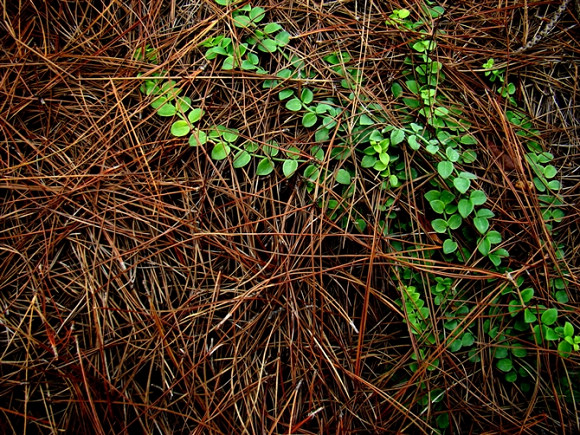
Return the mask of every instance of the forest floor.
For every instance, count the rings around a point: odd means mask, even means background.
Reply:
[[[580,433],[579,189],[580,181],[579,1],[425,1],[202,0],[86,2],[21,2],[1,2],[0,45],[0,433],[216,433]]]

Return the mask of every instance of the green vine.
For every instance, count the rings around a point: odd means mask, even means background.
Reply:
[[[246,4],[236,9],[234,0],[215,0],[218,5],[227,7],[231,23],[242,32],[241,44],[226,35],[211,36],[201,44],[206,60],[217,63],[222,70],[241,70],[263,75],[263,88],[276,94],[282,111],[299,120],[302,127],[313,132],[315,144],[306,151],[273,140],[258,142],[243,139],[236,126],[207,125],[203,108],[193,106],[191,98],[184,96],[174,80],[164,80],[165,71],[144,78],[141,90],[159,116],[172,118],[171,134],[176,137],[187,137],[190,146],[211,146],[211,159],[219,161],[231,158],[234,169],[253,166],[256,177],[268,176],[279,169],[285,178],[301,176],[313,202],[325,210],[330,218],[347,230],[351,224],[356,231],[366,231],[365,212],[352,205],[357,182],[373,184],[387,191],[394,191],[418,177],[428,177],[429,190],[423,194],[430,207],[426,214],[434,233],[442,238],[439,254],[447,262],[465,263],[476,253],[488,261],[490,269],[507,274],[511,272],[503,261],[511,256],[504,246],[501,232],[494,228],[495,213],[486,193],[478,184],[478,176],[466,168],[478,159],[475,149],[478,142],[463,114],[465,108],[448,100],[440,90],[446,78],[443,64],[436,59],[439,33],[428,30],[428,19],[411,20],[412,12],[406,9],[394,10],[384,24],[389,27],[413,32],[415,39],[407,43],[409,51],[401,77],[389,87],[394,103],[401,117],[395,126],[383,108],[355,92],[366,81],[362,70],[352,67],[352,56],[346,51],[332,53],[324,57],[329,72],[348,96],[328,96],[312,85],[318,77],[307,69],[304,60],[292,54],[288,47],[292,38],[279,22],[266,22],[266,9]],[[557,308],[568,303],[563,278],[551,282],[554,305],[547,307],[536,301],[535,291],[520,277],[491,302],[484,312],[483,331],[493,344],[491,354],[496,368],[510,384],[519,379],[522,392],[531,388],[530,371],[536,363],[528,354],[527,342],[554,348],[563,359],[580,350],[580,336],[564,311]],[[418,345],[410,369],[415,372],[422,361],[429,361],[428,371],[440,366],[440,358],[428,359],[430,349],[442,342],[454,355],[464,351],[471,362],[478,363],[484,351],[477,342],[476,324],[469,321],[477,307],[470,303],[470,296],[457,289],[453,279],[432,274],[417,275],[409,267],[395,282],[401,282],[398,304],[405,314],[404,320]],[[516,86],[507,79],[504,69],[494,69],[494,60],[490,59],[483,65],[484,75],[511,107],[505,115],[527,147],[525,161],[529,166],[546,228],[550,234],[564,216],[556,167],[552,163],[554,156],[540,147],[533,124],[518,108],[514,96]],[[392,194],[379,207],[379,224],[386,235],[406,228],[407,220],[394,210],[395,198]],[[288,65],[279,71],[267,71],[263,59],[274,54],[282,56]],[[135,59],[158,64],[159,52],[149,47],[135,51]],[[426,1],[423,14],[431,20],[444,15],[444,8]],[[444,393],[429,393],[430,400],[442,410]],[[438,427],[443,431],[450,423],[446,411],[437,417]],[[411,159],[413,166],[405,168],[405,152],[420,157]],[[314,194],[321,184],[333,195]],[[437,253],[432,250],[423,252],[429,258]],[[421,162],[427,162],[435,169],[433,173]],[[437,317],[430,310],[430,306],[438,310]]]

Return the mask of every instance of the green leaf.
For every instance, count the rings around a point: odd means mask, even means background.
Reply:
[[[190,123],[194,123],[201,119],[201,118],[204,114],[204,110],[200,108],[196,108],[191,110],[188,114],[188,119]]]
[[[437,426],[438,428],[444,430],[449,427],[450,422],[449,421],[449,413],[445,412],[440,414],[436,417]]]
[[[524,319],[525,323],[533,323],[537,321],[537,318],[535,314],[529,309],[525,309],[524,312]]]
[[[233,69],[235,64],[235,60],[233,56],[229,55],[231,56],[226,57],[223,62],[222,65],[222,70],[231,70]]]
[[[476,212],[476,216],[481,218],[485,218],[487,219],[492,218],[495,216],[493,212],[491,210],[487,209],[481,209]]]
[[[307,105],[311,103],[312,102],[314,98],[314,94],[313,93],[310,89],[306,88],[304,88],[301,93],[300,100],[301,100],[303,104]]]
[[[375,124],[375,123],[369,116],[365,114],[361,114],[359,120],[359,125],[364,126],[370,126]]]
[[[551,341],[555,341],[560,339],[560,337],[556,331],[554,329],[550,328],[546,328],[545,335],[546,340]]]
[[[446,239],[443,244],[443,251],[445,254],[449,254],[456,251],[458,244],[454,241],[450,239]]]
[[[323,127],[329,129],[329,130],[336,126],[337,124],[337,123],[332,116],[325,116],[323,119]]]
[[[482,205],[487,201],[487,197],[485,193],[483,191],[479,190],[475,190],[470,193],[470,202],[475,206]]]
[[[518,377],[518,373],[512,370],[505,375],[505,379],[507,383],[508,382],[512,383],[516,381]]]
[[[462,153],[461,158],[463,162],[468,164],[471,163],[475,162],[477,159],[477,153],[473,150],[467,150]]]
[[[301,101],[297,98],[294,98],[286,102],[285,106],[288,110],[296,112],[297,111],[301,110],[302,106],[302,105]]]
[[[235,26],[239,28],[245,28],[249,26],[251,22],[251,18],[245,15],[238,15],[234,17],[233,16],[234,26]]]
[[[519,301],[515,300],[511,300],[508,305],[508,312],[510,313],[511,317],[515,317],[518,313],[521,307]]]
[[[391,131],[390,136],[390,141],[391,145],[395,146],[404,141],[405,137],[405,133],[403,130],[399,129],[395,129]]]
[[[413,98],[402,98],[403,103],[409,108],[412,109],[416,109],[420,107],[421,103],[417,99]]]
[[[464,193],[469,189],[470,185],[470,180],[466,178],[459,176],[453,180],[453,183],[455,187],[459,192]]]
[[[304,178],[305,178],[312,181],[316,181],[320,173],[320,169],[317,165],[311,164],[306,167],[303,173]]]
[[[572,346],[568,343],[565,341],[561,341],[558,345],[558,349],[559,355],[564,358],[565,358],[569,357],[571,352],[572,352]]]
[[[448,227],[448,224],[446,220],[440,219],[436,219],[431,222],[433,228],[435,232],[440,233],[445,233]]]
[[[224,140],[230,143],[232,143],[236,141],[239,135],[239,131],[235,129],[225,128],[222,127],[221,131],[221,135]]]
[[[505,347],[498,347],[496,349],[494,357],[497,359],[502,359],[507,358],[508,354],[508,349]]]
[[[500,233],[497,231],[493,231],[492,229],[486,236],[486,238],[489,240],[491,244],[496,244],[501,243],[502,238]]]
[[[370,155],[366,155],[362,158],[361,162],[361,166],[364,168],[369,168],[373,167],[378,160],[376,157]]]
[[[463,171],[461,172],[460,172],[459,176],[466,179],[473,180],[477,179],[477,176],[474,174],[470,172]]]
[[[462,336],[461,341],[463,346],[467,347],[473,345],[474,341],[475,343],[475,338],[472,333],[468,332],[467,332]]]
[[[270,174],[274,169],[274,164],[271,160],[267,158],[264,158],[259,161],[256,171],[257,176],[265,176]]]
[[[293,72],[292,70],[288,69],[282,69],[284,70],[280,70],[276,75],[281,78],[286,79],[290,78],[292,76]]]
[[[429,143],[426,147],[427,152],[428,152],[431,154],[436,154],[439,150],[439,146],[433,143]]]
[[[293,95],[294,95],[294,90],[290,89],[287,89],[283,90],[278,93],[279,99],[281,101],[286,99]]]
[[[225,159],[229,154],[231,150],[231,149],[227,143],[223,142],[218,142],[213,148],[211,153],[211,157],[215,160],[219,161]]]
[[[424,196],[428,201],[432,201],[434,200],[441,199],[441,194],[443,193],[438,190],[429,190]]]
[[[156,81],[152,80],[146,80],[142,86],[140,88],[141,92],[145,94],[146,95],[157,94],[160,90],[161,89],[157,86]]]
[[[267,145],[264,145],[262,149],[265,155],[272,157],[276,156],[279,152],[280,151],[279,144],[275,141],[269,141]]]
[[[285,31],[281,31],[276,35],[275,40],[277,45],[281,47],[282,47],[286,46],[289,42],[290,38],[290,34],[289,33]]]
[[[157,114],[160,116],[165,117],[169,117],[174,116],[177,112],[177,110],[175,106],[171,103],[166,103],[157,109]]]
[[[390,162],[390,155],[385,152],[382,152],[379,154],[379,158],[380,160],[385,166],[386,168],[389,164]]]
[[[395,82],[394,82],[391,87],[391,91],[392,93],[394,98],[397,98],[402,95],[403,91],[403,89],[399,83]]]
[[[322,127],[321,127],[316,130],[315,137],[315,141],[318,143],[327,141],[330,137],[330,130],[326,128]]]
[[[434,110],[434,115],[438,117],[444,117],[448,115],[449,111],[447,108],[441,107],[436,107]]]
[[[552,165],[547,165],[543,170],[543,174],[545,178],[550,179],[556,176],[557,174],[557,169]]]
[[[468,145],[473,145],[477,144],[477,140],[472,136],[470,135],[463,135],[465,136],[461,136],[460,139],[461,144]]]
[[[319,145],[312,147],[312,149],[310,151],[310,155],[320,162],[323,160],[324,160],[324,149]]]
[[[534,295],[534,290],[531,288],[527,288],[523,290],[522,290],[520,294],[521,294],[521,297],[524,304],[526,304],[530,302]]]
[[[419,95],[419,84],[414,80],[410,80],[405,82],[406,85],[411,92],[416,95]]]
[[[252,21],[256,23],[261,21],[264,17],[265,15],[265,11],[263,8],[259,7],[253,7],[250,11],[249,15],[252,20]]]
[[[569,298],[568,295],[565,290],[561,290],[556,292],[555,297],[558,302],[563,303],[565,304],[569,302]]]
[[[517,343],[511,346],[511,352],[515,357],[522,358],[527,356],[527,351],[521,344]]]
[[[483,234],[487,231],[489,227],[489,223],[488,219],[484,218],[476,217],[473,219],[473,223],[477,230],[482,234]]]
[[[332,106],[328,105],[330,104],[322,103],[318,103],[315,108],[315,112],[320,115],[328,112],[333,110]]]
[[[284,152],[289,159],[294,160],[298,160],[300,157],[300,151],[297,147],[293,146],[290,146],[289,148],[284,151]]]
[[[188,141],[190,146],[196,146],[205,144],[207,141],[207,136],[205,132],[198,130],[194,130]]]
[[[236,168],[241,168],[247,165],[251,160],[251,156],[248,152],[244,150],[239,150],[236,154],[233,161],[233,167]]]
[[[490,253],[491,249],[491,244],[487,238],[484,238],[479,241],[478,249],[481,254],[485,256],[486,256]]]
[[[416,135],[412,135],[407,138],[407,141],[411,149],[416,151],[417,150],[420,148],[420,144],[417,140],[417,136]]]
[[[420,40],[412,44],[412,48],[417,51],[420,52],[424,52],[428,50],[428,45],[425,44],[426,41]]]
[[[436,199],[429,202],[432,208],[435,212],[439,214],[443,214],[445,209],[445,204],[442,200],[438,199]]]
[[[543,324],[549,326],[555,323],[557,319],[558,315],[558,310],[555,308],[550,308],[543,312],[541,316],[541,320]]]
[[[509,257],[509,255],[508,251],[502,248],[500,248],[491,253],[488,254],[488,257],[491,262],[497,267],[500,265],[503,258]]]
[[[435,6],[431,8],[427,8],[428,11],[432,18],[437,18],[444,14],[445,10],[443,7],[439,6]]]
[[[174,122],[171,126],[171,133],[173,136],[180,137],[184,136],[190,133],[190,127],[187,121],[181,120],[179,120]]]
[[[302,125],[307,128],[314,126],[318,120],[318,118],[316,114],[312,112],[306,112],[302,118]]]
[[[447,205],[451,204],[452,201],[456,198],[454,194],[447,190],[443,190],[445,191],[440,192],[440,199]]]
[[[455,149],[451,147],[447,147],[445,153],[446,151],[446,155],[450,162],[456,162],[459,160],[460,156],[460,155]]]
[[[276,52],[278,45],[276,41],[272,39],[268,38],[266,38],[259,42],[258,48],[260,51],[272,53]]]
[[[507,373],[508,372],[513,368],[512,360],[508,358],[504,358],[497,361],[496,365],[498,369],[502,371]]]
[[[348,185],[351,183],[351,176],[349,172],[347,170],[343,169],[339,169],[337,172],[335,179],[339,184]]]
[[[452,216],[448,218],[447,222],[450,229],[455,230],[460,227],[462,223],[462,219],[460,215],[457,214],[453,214]]]
[[[244,148],[244,149],[250,153],[254,153],[258,151],[260,148],[261,147],[257,144],[253,142],[247,142],[243,144]]]
[[[274,33],[280,30],[282,30],[282,26],[277,23],[273,22],[274,23],[269,23],[264,27],[263,31],[268,34]]]
[[[188,110],[191,106],[191,99],[188,97],[179,97],[176,101],[175,106],[176,104],[176,109],[180,112],[184,112]]]
[[[574,326],[569,322],[565,322],[565,324],[563,330],[564,336],[571,337],[573,337],[574,333]]]
[[[176,86],[177,84],[174,80],[170,80],[166,82],[161,87],[165,97],[169,100],[176,98],[182,91],[181,89]]]
[[[387,167],[387,165],[383,163],[383,162],[379,160],[374,164],[373,169],[380,172],[380,171],[384,171]]]
[[[285,160],[282,169],[284,174],[286,178],[290,178],[296,171],[298,168],[299,164],[297,160]]]
[[[448,178],[453,172],[454,168],[454,166],[452,162],[448,161],[442,161],[438,163],[437,169],[440,176],[444,179]]]
[[[470,215],[474,208],[473,203],[469,200],[465,199],[461,199],[458,204],[458,211],[463,218],[467,218]]]

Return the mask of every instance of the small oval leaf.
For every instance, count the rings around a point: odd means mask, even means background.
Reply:
[[[512,369],[513,365],[511,360],[508,358],[503,358],[505,359],[500,359],[497,363],[497,368],[504,372],[508,372]]]
[[[268,175],[274,170],[274,166],[273,162],[269,159],[267,158],[263,158],[259,163],[257,167],[256,174],[259,176],[264,176]]]
[[[186,136],[190,132],[190,128],[189,123],[183,120],[178,120],[173,123],[170,130],[172,135],[178,137]]]
[[[285,160],[283,164],[283,172],[286,178],[290,178],[296,171],[297,170],[299,165],[297,160]]]
[[[440,176],[444,179],[448,178],[453,172],[454,168],[454,166],[452,162],[448,161],[442,161],[438,163],[437,169]]]
[[[445,254],[449,254],[453,252],[457,249],[458,246],[456,242],[450,239],[446,239],[443,244],[443,251]]]
[[[302,105],[301,101],[297,98],[294,98],[286,102],[285,106],[288,110],[296,112],[297,111],[301,110],[302,106]]]
[[[550,308],[543,312],[541,316],[541,320],[543,324],[549,326],[555,323],[557,319],[558,315],[558,310],[555,308]]]
[[[219,161],[225,159],[229,154],[231,150],[229,146],[224,142],[218,142],[213,148],[211,153],[211,157],[215,160]]]
[[[188,120],[192,123],[194,123],[201,119],[204,113],[203,109],[197,108],[193,109],[188,113]]]
[[[343,169],[339,169],[337,172],[336,176],[336,180],[339,184],[348,185],[351,183],[351,176],[349,172],[347,170]]]
[[[233,163],[233,167],[236,168],[241,168],[247,165],[251,160],[251,156],[248,152],[244,150],[240,150],[235,156]]]
[[[311,127],[315,125],[318,119],[317,115],[315,113],[311,112],[306,112],[308,113],[305,113],[302,119],[302,125],[307,128]]]

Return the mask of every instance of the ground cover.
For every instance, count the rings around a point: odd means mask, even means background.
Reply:
[[[188,2],[35,5],[29,2],[3,6],[2,71],[1,263],[0,426],[4,432],[155,433],[350,433],[577,432],[580,325],[578,313],[578,117],[577,113],[578,3],[571,1],[535,4],[490,1],[470,2],[251,1],[209,0]]]

